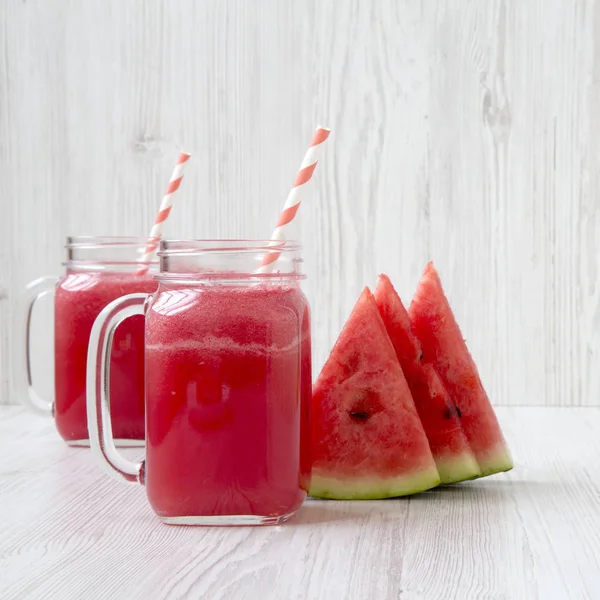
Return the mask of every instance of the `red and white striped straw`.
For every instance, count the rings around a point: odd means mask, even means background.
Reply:
[[[271,239],[273,242],[286,240],[286,229],[293,220],[299,208],[302,197],[308,183],[312,177],[321,155],[323,149],[324,143],[330,135],[330,129],[319,126],[316,130],[309,148],[305,155],[293,185],[289,193],[275,229],[272,234]],[[281,252],[273,251],[266,254],[262,260],[258,273],[265,273],[271,270],[271,266],[279,257]]]
[[[147,244],[144,255],[140,258],[140,262],[146,262],[150,261],[154,252],[158,246],[162,233],[163,224],[169,215],[172,205],[172,196],[179,188],[182,180],[185,167],[191,155],[185,152],[181,152],[179,156],[170,180],[165,194],[162,200],[153,226],[149,237],[152,241]],[[137,275],[142,275],[148,272],[150,266],[144,266],[137,271]]]

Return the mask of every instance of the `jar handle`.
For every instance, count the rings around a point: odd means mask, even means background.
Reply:
[[[129,482],[144,483],[144,459],[140,462],[133,462],[126,459],[117,451],[114,441],[110,416],[110,359],[115,331],[119,324],[129,317],[145,314],[145,302],[151,295],[137,293],[123,296],[108,304],[99,314],[95,321],[90,335],[87,360],[86,402],[90,447],[107,472],[116,479],[124,479]]]
[[[31,364],[31,325],[34,306],[39,299],[48,294],[54,294],[59,277],[47,276],[33,281],[26,286],[24,294],[19,303],[18,314],[16,321],[17,326],[21,328],[20,333],[14,337],[19,345],[18,352],[19,359],[16,363],[15,383],[20,397],[24,405],[34,412],[43,416],[52,416],[54,402],[43,399],[34,389]]]

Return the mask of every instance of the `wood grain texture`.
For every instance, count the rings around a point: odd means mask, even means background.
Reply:
[[[0,197],[0,403],[14,401],[13,359],[15,340],[11,330],[20,288],[35,276],[59,272],[65,234],[146,234],[179,150],[185,148],[194,154],[164,235],[171,237],[266,237],[271,231],[315,125],[322,123],[334,129],[324,158],[299,215],[295,234],[304,241],[314,324],[315,372],[320,367],[362,287],[385,270],[408,302],[425,262],[434,258],[493,401],[498,404],[593,405],[600,404],[600,110],[600,0],[380,0],[342,3],[332,0],[246,2],[239,0],[121,2],[117,0],[2,0],[0,14]],[[52,388],[50,333],[42,325],[36,332],[39,386],[46,391]]]
[[[141,487],[113,481],[94,463],[88,449],[68,449],[48,421],[25,413],[20,407],[0,407],[0,596],[3,600],[49,598],[129,599],[200,598],[344,600],[348,598],[375,599],[479,600],[488,599],[593,600],[600,595],[600,517],[598,512],[600,471],[598,461],[588,459],[599,454],[600,408],[503,408],[497,411],[515,459],[515,470],[492,478],[443,488],[406,499],[360,502],[308,501],[292,522],[277,528],[192,528],[165,526],[152,514]]]

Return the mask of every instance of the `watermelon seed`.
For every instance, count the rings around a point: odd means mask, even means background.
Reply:
[[[451,419],[455,416],[459,417],[457,418],[462,418],[462,413],[460,409],[456,406],[454,405],[452,408],[448,407],[444,410],[443,416],[447,419]]]
[[[351,417],[360,420],[364,420],[368,419],[370,415],[366,412],[356,412],[350,411],[349,414]]]

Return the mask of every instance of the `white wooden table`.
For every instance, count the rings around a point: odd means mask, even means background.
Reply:
[[[192,528],[163,526],[152,514],[141,486],[121,484],[105,476],[94,462],[88,449],[70,449],[59,438],[51,422],[26,413],[20,407],[0,407],[0,598],[107,599],[217,598],[336,599],[516,599],[600,599],[600,409],[516,408],[497,410],[518,466],[512,472],[483,480],[439,489],[407,499],[367,502],[308,501],[293,522],[277,528]]]

